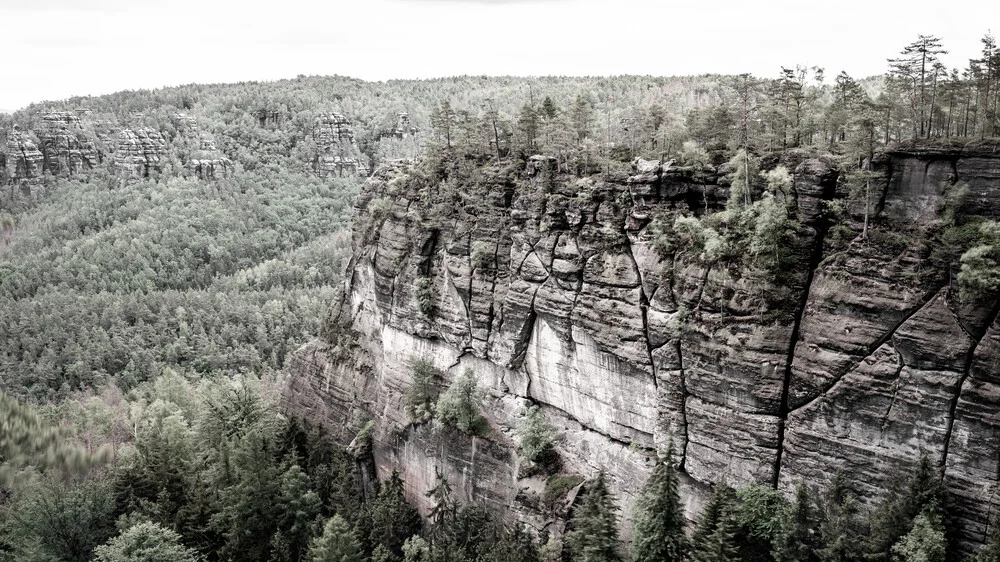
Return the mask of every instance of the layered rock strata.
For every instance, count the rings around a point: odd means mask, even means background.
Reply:
[[[677,218],[721,210],[729,191],[716,173],[637,160],[631,175],[605,180],[564,175],[550,158],[532,158],[517,176],[487,169],[476,186],[462,186],[460,199],[444,181],[422,184],[399,169],[381,169],[366,184],[356,203],[354,251],[345,294],[323,336],[294,355],[286,401],[288,408],[340,431],[345,444],[354,436],[348,425],[356,409],[375,420],[374,460],[381,477],[401,469],[412,499],[426,509],[425,493],[439,469],[459,485],[465,500],[477,500],[541,528],[551,523],[552,513],[538,507],[544,486],[534,477],[525,478],[510,431],[527,405],[536,403],[559,430],[563,471],[590,478],[603,469],[624,508],[627,529],[631,505],[657,453],[672,441],[684,474],[684,495],[693,514],[709,482],[768,484],[790,492],[799,482],[819,488],[840,471],[867,503],[925,454],[940,467],[947,486],[956,495],[964,545],[982,543],[994,506],[1000,473],[1000,329],[996,295],[961,302],[952,277],[932,252],[948,190],[968,186],[965,212],[994,218],[1000,211],[1000,154],[987,150],[918,150],[894,152],[884,160],[885,180],[878,183],[869,236],[862,240],[860,216],[832,219],[826,202],[846,195],[832,157],[797,150],[764,161],[765,168],[784,165],[794,178],[791,190],[781,195],[799,226],[786,249],[793,264],[775,277],[740,256],[711,261],[682,231],[670,229]],[[442,435],[406,415],[405,397],[413,358],[427,358],[444,371],[441,387],[469,367],[489,391],[484,410],[493,430],[487,438]]]
[[[126,129],[118,134],[114,154],[114,165],[122,176],[132,179],[140,179],[149,177],[151,171],[158,169],[162,157],[166,154],[167,146],[166,140],[160,132],[150,128],[138,128],[136,129]]]
[[[13,129],[8,136],[5,152],[5,175],[8,182],[17,183],[40,179],[43,169],[44,156],[35,143],[15,125]]]
[[[323,177],[333,176],[340,177],[347,175],[368,175],[367,159],[361,152],[356,143],[350,121],[344,115],[337,113],[328,113],[317,118],[312,133],[312,140],[317,148],[313,161],[313,165],[316,173]]]
[[[43,169],[55,175],[65,175],[76,174],[96,167],[102,163],[104,157],[97,148],[94,141],[86,132],[78,116],[70,112],[52,112],[41,115],[41,127],[37,133],[40,140],[40,149],[43,155]]]

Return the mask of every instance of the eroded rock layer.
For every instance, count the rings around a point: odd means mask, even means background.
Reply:
[[[346,175],[368,175],[369,171],[366,158],[361,152],[355,142],[353,130],[350,122],[344,115],[337,113],[328,113],[317,118],[312,135],[312,140],[318,149],[313,162],[315,171],[322,177],[333,176],[342,177]]]
[[[66,175],[80,173],[100,165],[103,157],[96,147],[94,140],[86,133],[80,119],[74,112],[52,112],[41,115],[41,126],[38,132],[40,143],[40,149],[43,154],[43,169],[55,175]]]
[[[114,163],[120,174],[128,178],[137,179],[149,177],[150,172],[158,168],[161,158],[166,154],[167,146],[166,140],[160,132],[150,128],[139,128],[137,129],[126,129],[118,134],[114,155]]]
[[[961,302],[952,278],[930,250],[948,190],[966,184],[970,194],[967,212],[994,218],[1000,212],[999,155],[985,150],[916,150],[888,155],[867,239],[861,238],[861,216],[832,220],[825,202],[845,195],[832,157],[798,150],[765,161],[765,167],[786,166],[794,184],[782,197],[799,226],[785,246],[790,265],[778,274],[767,274],[746,257],[711,261],[679,231],[668,234],[677,218],[723,209],[729,191],[716,173],[636,160],[631,175],[604,180],[563,174],[553,159],[534,156],[519,173],[487,168],[477,183],[449,193],[449,182],[419,184],[398,167],[378,170],[356,201],[354,249],[345,295],[323,336],[294,355],[286,401],[290,409],[334,428],[347,428],[356,409],[375,421],[374,457],[380,475],[401,469],[415,501],[426,509],[424,494],[438,469],[460,484],[464,495],[542,528],[554,515],[539,507],[542,484],[520,469],[511,429],[528,404],[537,404],[563,435],[557,445],[564,472],[590,477],[604,469],[624,508],[627,529],[631,504],[657,453],[673,442],[685,474],[684,495],[693,514],[710,482],[763,483],[791,491],[800,482],[819,488],[841,471],[866,501],[874,501],[891,478],[926,454],[940,466],[948,487],[962,500],[958,509],[966,545],[982,542],[1000,478],[1000,329],[996,296]],[[428,359],[445,372],[441,387],[469,367],[489,391],[485,411],[493,429],[486,438],[434,436],[432,426],[413,422],[404,401],[414,358]]]

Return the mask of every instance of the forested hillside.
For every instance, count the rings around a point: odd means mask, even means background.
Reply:
[[[751,317],[762,325],[791,321],[817,255],[858,243],[905,272],[908,282],[941,270],[966,301],[980,304],[1000,290],[1000,232],[981,189],[949,184],[941,214],[924,231],[901,231],[898,217],[878,216],[885,204],[873,186],[888,179],[884,154],[901,148],[994,150],[1000,129],[1000,52],[988,34],[980,57],[959,70],[941,66],[942,40],[926,35],[889,57],[886,76],[862,77],[794,65],[771,76],[521,78],[472,76],[422,81],[367,82],[341,77],[305,77],[266,83],[195,85],[40,103],[0,118],[0,545],[0,560],[370,560],[374,562],[680,560],[937,561],[962,554],[948,493],[940,484],[936,460],[924,457],[911,472],[886,475],[896,483],[872,511],[843,482],[803,488],[791,502],[775,491],[777,480],[733,490],[721,483],[695,525],[684,522],[677,473],[691,468],[647,444],[616,438],[614,446],[649,455],[656,470],[630,518],[629,546],[621,543],[619,504],[602,476],[590,481],[561,470],[554,429],[529,409],[513,427],[497,428],[480,415],[485,393],[470,374],[444,389],[444,374],[416,361],[403,375],[424,381],[406,391],[407,431],[432,430],[457,443],[514,443],[521,468],[540,480],[537,510],[547,517],[543,530],[503,525],[483,506],[461,506],[444,473],[429,482],[372,481],[376,421],[359,406],[340,427],[317,427],[279,410],[279,396],[292,353],[329,326],[354,236],[376,239],[393,220],[436,232],[471,223],[493,202],[506,209],[516,184],[558,176],[587,193],[569,196],[539,188],[523,205],[555,201],[552,216],[590,205],[611,221],[631,204],[654,236],[657,256],[685,255],[695,267],[713,268],[755,287]],[[657,182],[668,168],[702,191],[676,204],[677,221],[640,215],[650,206],[629,194],[613,199],[615,186]],[[802,212],[786,155],[820,161],[835,198]],[[502,257],[482,244],[465,248],[470,277],[497,270]],[[425,279],[409,286],[421,322],[437,315],[435,288]],[[582,236],[597,244],[628,245],[614,226]],[[355,198],[370,175],[381,196],[358,203],[363,213],[352,218]],[[424,523],[404,498],[424,495],[432,510]],[[1000,558],[1000,534],[993,532],[982,561]],[[770,399],[781,416],[789,415],[788,390]],[[820,251],[810,253],[800,241],[816,235]],[[478,303],[492,322],[493,303]],[[567,227],[542,221],[539,230]]]

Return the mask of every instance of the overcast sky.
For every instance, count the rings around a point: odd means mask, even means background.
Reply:
[[[842,69],[860,77],[883,72],[886,60],[920,33],[940,35],[952,53],[944,58],[947,65],[964,65],[980,48],[979,40],[991,25],[1000,26],[1000,12],[992,0],[909,1],[859,0],[792,1],[704,0],[275,0],[0,0],[0,53],[4,54],[0,75],[0,109],[13,110],[36,101],[197,82],[225,82],[290,78],[300,74],[339,74],[371,80],[435,77],[463,74],[560,75],[751,73],[774,77],[782,65],[820,65],[831,77]]]

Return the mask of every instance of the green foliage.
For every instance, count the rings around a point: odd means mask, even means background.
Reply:
[[[325,524],[322,535],[313,539],[309,549],[308,559],[312,562],[361,562],[365,559],[362,554],[361,545],[344,519],[338,515],[334,515]]]
[[[202,559],[198,553],[182,544],[180,535],[156,523],[144,522],[130,527],[104,545],[97,547],[95,554],[95,562],[197,562]]]
[[[711,227],[706,225],[696,217],[683,215],[677,217],[674,223],[673,230],[676,234],[680,248],[685,248],[697,255],[699,260],[707,264],[718,262],[727,250],[725,241],[718,231]]]
[[[72,441],[67,430],[50,424],[43,420],[34,409],[23,405],[0,390],[0,489],[17,482],[25,471],[34,470],[45,472],[50,470],[62,474],[82,473],[107,460],[110,455],[110,447],[100,447],[97,452],[92,452]]]
[[[759,175],[759,161],[741,148],[727,165],[731,168],[729,195],[726,208],[730,211],[734,211],[750,206],[756,198],[758,189],[757,182]]]
[[[437,296],[436,291],[430,279],[426,277],[416,277],[412,284],[412,293],[414,301],[419,312],[426,317],[432,317],[436,309]]]
[[[779,273],[790,269],[795,265],[794,245],[798,232],[798,222],[790,216],[787,206],[771,193],[765,193],[762,199],[754,203],[752,209],[756,215],[755,226],[750,239],[749,249],[757,266],[770,273],[772,277],[777,277]]]
[[[582,483],[584,480],[580,475],[561,475],[557,474],[549,477],[546,482],[542,497],[542,502],[550,511],[554,511],[558,507],[565,502],[568,492]]]
[[[442,379],[444,375],[442,371],[434,366],[432,362],[423,358],[416,358],[411,361],[411,368],[412,382],[406,394],[406,401],[408,413],[412,419],[418,422],[426,422],[433,418],[435,411],[435,406],[438,396],[438,381]]]
[[[415,509],[406,502],[404,495],[403,481],[395,470],[388,480],[384,482],[374,502],[367,506],[356,526],[363,544],[364,551],[369,552],[381,546],[394,557],[403,556],[403,546],[407,539],[420,532],[422,519]]]
[[[696,141],[692,140],[688,140],[683,142],[680,154],[680,161],[687,166],[693,166],[697,168],[703,168],[711,165],[711,158],[707,151]]]
[[[57,560],[71,562],[85,562],[91,560],[96,547],[104,542],[114,534],[115,497],[110,479],[102,476],[68,483],[57,479],[45,479],[31,483],[17,492],[11,510],[11,539],[15,552],[24,560]]]
[[[971,299],[997,291],[1000,287],[1000,223],[993,221],[984,221],[979,227],[980,243],[972,247],[960,257],[961,267],[958,277],[962,298]]]
[[[848,562],[862,559],[861,545],[862,523],[859,519],[859,504],[855,496],[846,486],[842,475],[838,473],[826,488],[820,502],[819,525],[819,547],[816,554],[820,562]]]
[[[785,511],[781,526],[781,531],[774,537],[773,554],[776,562],[816,562],[818,549],[817,539],[819,535],[814,527],[817,521],[817,516],[814,503],[807,489],[801,485],[796,488],[795,502]]]
[[[603,472],[588,488],[574,508],[568,524],[568,530],[565,536],[565,541],[573,562],[610,562],[622,560],[618,535],[618,507],[606,485]]]
[[[710,500],[705,506],[699,518],[691,538],[691,559],[695,562],[727,562],[739,560],[739,553],[736,538],[738,530],[737,523],[735,518],[736,498],[735,492],[727,486],[721,485],[716,485]]]
[[[671,562],[684,560],[688,549],[688,541],[685,531],[686,522],[680,497],[678,477],[673,462],[673,448],[671,444],[664,458],[659,459],[636,505],[635,525],[633,530],[632,557],[633,562]]]
[[[892,552],[904,562],[946,562],[947,542],[941,516],[934,505],[930,505],[914,518],[911,530],[893,546]]]
[[[902,484],[895,482],[871,514],[869,522],[869,532],[864,544],[866,559],[874,561],[886,561],[891,560],[894,545],[911,530],[915,517],[932,505],[936,510],[947,503],[947,497],[936,470],[925,453],[920,459],[915,470]]]
[[[734,515],[738,529],[737,540],[740,546],[741,556],[744,560],[771,560],[775,542],[784,529],[789,505],[780,492],[770,487],[761,485],[754,485],[739,489],[736,493],[738,502]]]
[[[489,266],[494,261],[494,254],[489,245],[481,241],[474,241],[472,244],[470,254],[470,263],[473,269],[481,269]]]
[[[550,449],[557,436],[556,432],[537,406],[531,406],[517,424],[516,432],[523,457],[527,462],[534,463],[540,460],[545,453]]]
[[[480,413],[485,392],[479,389],[477,377],[472,369],[467,368],[437,400],[435,407],[436,417],[444,425],[456,428],[463,432],[481,435],[488,431],[488,423]]]

